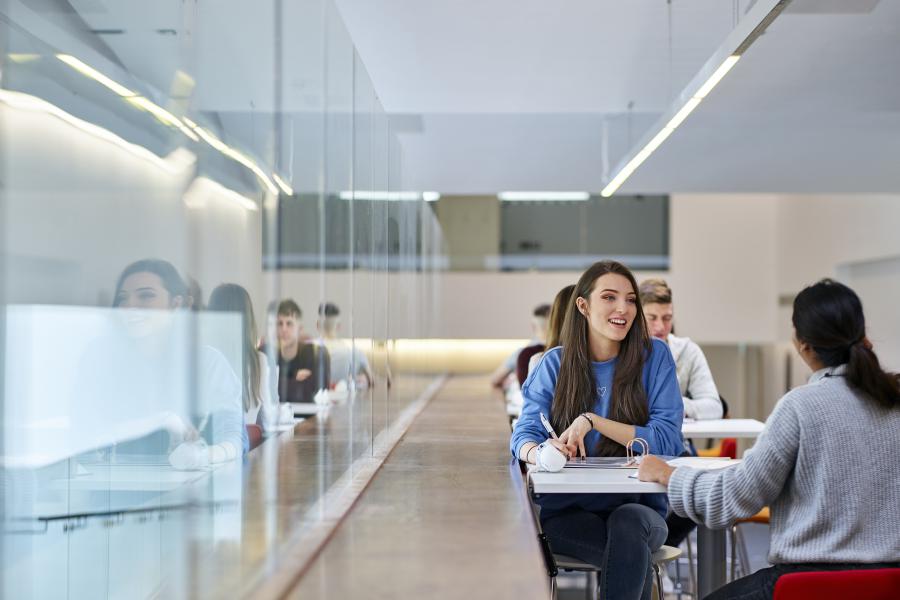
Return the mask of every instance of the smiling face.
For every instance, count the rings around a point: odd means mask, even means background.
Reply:
[[[157,309],[171,309],[181,307],[185,299],[181,295],[172,297],[165,287],[161,278],[157,274],[148,272],[137,272],[126,277],[119,288],[115,301],[115,306],[122,308]]]
[[[577,308],[587,319],[591,339],[619,344],[627,335],[636,317],[637,305],[636,293],[630,281],[624,276],[614,273],[606,273],[596,279],[588,299],[580,297],[575,300]]]

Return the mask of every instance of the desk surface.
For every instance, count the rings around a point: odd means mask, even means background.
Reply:
[[[666,487],[657,483],[643,482],[628,476],[637,473],[637,469],[607,469],[565,468],[561,471],[554,473],[532,471],[530,475],[534,493],[666,493]]]
[[[630,476],[636,474],[637,469],[627,468],[604,469],[598,468],[566,468],[554,473],[530,470],[533,492],[538,493],[666,493],[666,487],[660,484],[640,481]],[[710,468],[720,468],[736,464],[740,461],[724,461],[719,458],[704,458],[690,457],[691,467],[703,469],[705,464]],[[686,461],[680,458],[675,461]]]
[[[683,435],[690,437],[708,437],[719,438],[723,437],[744,438],[757,438],[764,429],[764,423],[754,419],[716,419],[714,420],[702,420],[685,422],[682,427]]]

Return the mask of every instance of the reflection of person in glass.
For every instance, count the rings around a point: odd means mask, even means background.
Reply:
[[[236,284],[227,283],[220,285],[213,290],[209,299],[208,310],[239,313],[242,319],[241,364],[243,379],[243,401],[244,419],[246,424],[259,424],[266,430],[278,422],[278,402],[272,399],[272,387],[269,383],[271,375],[268,360],[264,353],[255,348],[258,336],[251,298],[245,288]],[[292,419],[293,414],[289,413],[288,420]]]
[[[192,365],[196,372],[185,371],[196,380],[197,396],[191,399],[193,418],[187,417],[177,405],[166,425],[169,431],[173,448],[168,461],[177,468],[192,469],[234,459],[246,448],[246,435],[242,419],[240,383],[220,352],[208,346],[197,348],[196,362]],[[115,294],[114,307],[140,310],[128,313],[124,320],[129,336],[140,342],[139,355],[150,363],[171,352],[184,352],[186,348],[178,348],[171,311],[188,307],[189,290],[175,268],[166,261],[150,259],[132,263],[120,274]]]
[[[287,299],[279,304],[277,314],[277,334],[279,346],[278,366],[279,370],[279,398],[281,402],[313,402],[317,391],[328,389],[330,382],[330,357],[326,347],[312,343],[304,343],[300,336],[302,327],[300,322],[301,310],[293,300]]]
[[[336,305],[330,302],[320,304],[317,325],[322,344],[327,348],[331,363],[331,381],[336,382],[353,380],[358,377],[357,383],[364,388],[371,385],[373,380],[366,356],[363,352],[348,340],[339,338],[340,324],[340,310]]]

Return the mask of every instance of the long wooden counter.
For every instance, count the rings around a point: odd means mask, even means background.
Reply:
[[[509,425],[503,405],[491,398],[486,377],[451,378],[413,423],[407,434],[393,451],[358,502],[289,594],[290,598],[429,598],[546,598],[548,584],[533,525],[521,488],[517,489],[509,472]]]

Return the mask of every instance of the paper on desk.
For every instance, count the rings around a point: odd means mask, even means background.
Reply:
[[[719,469],[735,465],[741,461],[728,458],[719,458],[715,457],[711,458],[703,457],[679,457],[666,461],[670,466],[677,467],[687,467],[706,470]]]

